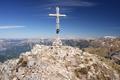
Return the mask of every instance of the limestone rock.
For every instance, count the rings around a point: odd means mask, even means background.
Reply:
[[[37,45],[33,47],[33,48],[30,52],[22,53],[18,59],[10,60],[6,61],[5,63],[1,63],[0,66],[0,80],[119,80],[120,78],[119,73],[108,65],[101,61],[97,55],[86,53],[88,52],[82,52],[80,49],[71,47],[69,46],[51,46]]]

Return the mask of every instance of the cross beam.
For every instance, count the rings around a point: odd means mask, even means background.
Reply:
[[[57,17],[56,18],[56,34],[59,34],[60,30],[60,17],[62,17],[63,15],[63,17],[67,15],[63,14],[60,14],[59,11],[59,7],[56,7],[56,14],[49,14],[49,16]]]

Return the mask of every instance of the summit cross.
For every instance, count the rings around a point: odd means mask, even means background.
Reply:
[[[59,9],[60,11],[59,7],[56,7],[56,14],[49,14],[49,16],[57,17],[56,18],[56,34],[59,34],[60,30],[60,17],[62,17],[63,15],[63,17],[67,15],[63,14],[60,14]]]

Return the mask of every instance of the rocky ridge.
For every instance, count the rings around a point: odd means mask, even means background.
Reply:
[[[39,45],[35,45],[31,51],[30,52],[22,53],[18,59],[9,60],[3,63],[0,63],[0,80],[119,80],[120,78],[120,76],[118,72],[114,69],[101,60],[97,55],[86,53],[88,52],[83,52],[80,49],[68,46],[49,46]]]

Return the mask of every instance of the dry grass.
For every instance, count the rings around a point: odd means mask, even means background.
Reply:
[[[114,69],[120,74],[120,65],[119,65],[115,63],[113,63],[115,62],[108,59],[101,57],[99,57],[100,60],[104,62],[108,65]]]
[[[85,51],[91,53],[92,54],[96,54],[102,57],[103,57],[107,56],[109,51],[108,50],[107,48],[85,48]]]

